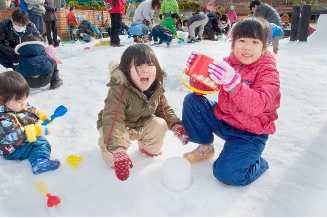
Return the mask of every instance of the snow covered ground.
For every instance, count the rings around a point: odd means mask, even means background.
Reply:
[[[122,53],[134,41],[126,36],[121,36],[123,47],[115,48],[105,46],[95,47],[93,43],[64,46],[57,49],[63,64],[58,66],[65,85],[56,90],[51,90],[47,87],[32,90],[28,102],[51,115],[57,106],[64,105],[68,108],[67,114],[56,120],[52,126],[52,135],[47,137],[52,146],[52,157],[61,160],[62,166],[56,171],[33,176],[29,161],[7,161],[0,157],[0,216],[124,216],[289,216],[327,216],[327,154],[326,150],[327,132],[327,53],[326,35],[327,15],[321,15],[317,25],[317,31],[310,37],[308,42],[291,42],[287,39],[282,39],[277,60],[281,83],[281,106],[278,110],[277,131],[268,141],[263,157],[270,163],[270,169],[251,185],[243,187],[228,186],[216,180],[212,174],[212,164],[219,154],[224,142],[216,137],[214,142],[216,153],[215,158],[191,164],[192,170],[192,184],[188,190],[174,192],[161,185],[161,175],[163,163],[171,157],[177,157],[195,148],[196,144],[190,143],[184,147],[169,131],[166,136],[162,156],[151,158],[139,152],[135,141],[128,151],[134,165],[128,180],[123,182],[117,179],[113,170],[107,167],[102,159],[97,143],[98,135],[96,128],[97,113],[103,108],[108,89],[106,85],[109,79],[109,61],[119,61]],[[230,54],[230,42],[218,41],[204,41],[192,44],[174,42],[169,49],[164,46],[153,48],[157,55],[161,65],[168,75],[165,87],[168,101],[177,114],[181,116],[183,97],[191,91],[181,84],[180,79],[188,55],[194,50],[220,60]],[[53,195],[59,196],[62,201],[57,208],[47,209],[46,204],[47,199],[43,192],[35,188],[35,183],[40,180],[45,181],[47,190]],[[66,158],[71,154],[83,157],[83,161],[75,170],[66,163]],[[217,94],[211,94],[210,99],[217,100]],[[0,72],[5,72],[4,68],[0,65]],[[87,45],[90,49],[84,50]]]

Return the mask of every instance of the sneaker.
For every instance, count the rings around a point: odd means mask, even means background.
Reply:
[[[159,47],[159,43],[155,41],[152,45],[158,47]]]
[[[148,152],[144,149],[140,147],[139,146],[139,150],[143,153],[151,157],[153,157],[158,156],[162,154],[162,151],[161,151],[157,154],[152,154]]]
[[[61,165],[60,161],[56,160],[40,159],[36,159],[32,164],[32,168],[33,174],[38,174],[49,171],[53,171],[59,168]]]
[[[170,42],[165,43],[167,44],[167,48],[170,48]]]
[[[208,159],[214,157],[214,149],[213,144],[200,144],[196,149],[190,152],[184,154],[183,157],[189,161],[192,162],[196,162],[201,160]]]
[[[200,37],[198,38],[194,41],[198,42],[202,41],[202,38]]]
[[[191,39],[191,40],[186,43],[195,43],[196,42],[195,39]]]
[[[52,81],[50,83],[50,89],[52,90],[57,88],[63,85],[63,80],[62,79],[58,79],[60,80]]]
[[[163,43],[164,41],[160,39],[159,41],[159,45]]]

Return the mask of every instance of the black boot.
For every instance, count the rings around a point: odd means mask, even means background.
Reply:
[[[50,82],[50,89],[52,89],[52,90],[57,88],[63,85],[63,81],[59,78],[59,69],[58,71],[57,67],[55,63],[54,71]]]

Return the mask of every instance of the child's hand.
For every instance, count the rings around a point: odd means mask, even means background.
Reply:
[[[50,135],[51,134],[51,130],[48,127],[40,125],[41,124],[30,124],[24,127],[26,136],[27,136],[27,140],[30,142],[35,142],[37,140],[36,136],[46,135]]]
[[[197,57],[199,53],[194,51],[192,51],[191,55],[188,57],[186,65],[188,69],[192,64],[193,64]]]
[[[128,179],[129,175],[129,169],[133,167],[133,165],[131,159],[130,160],[129,156],[125,150],[121,150],[123,151],[115,152],[113,153],[113,157],[115,172],[118,179],[123,181]]]
[[[44,111],[40,110],[37,111],[37,112],[39,116],[40,120],[44,121],[47,120],[51,120],[51,119],[50,115],[45,114]]]
[[[188,144],[189,140],[188,134],[187,133],[185,129],[182,125],[178,124],[175,124],[172,129],[173,132],[175,136],[179,138],[182,144],[184,145]]]
[[[217,61],[213,61],[213,64],[209,64],[208,69],[209,75],[212,80],[218,84],[223,86],[224,90],[229,91],[230,91],[239,84],[241,80],[241,76],[240,74],[235,72],[235,71],[229,64],[224,61],[219,62]]]

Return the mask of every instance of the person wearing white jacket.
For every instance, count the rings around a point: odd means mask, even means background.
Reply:
[[[147,26],[148,26],[149,29],[152,29],[153,24],[153,20],[154,10],[159,10],[161,7],[161,1],[159,0],[148,0],[141,2],[137,8],[136,8],[133,19],[133,22],[141,22]]]

